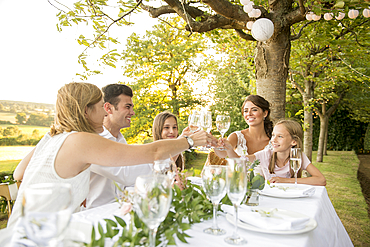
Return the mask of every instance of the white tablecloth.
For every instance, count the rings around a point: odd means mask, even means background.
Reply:
[[[304,214],[311,217],[317,221],[317,227],[312,231],[306,233],[293,235],[283,235],[262,233],[254,232],[239,228],[238,233],[247,240],[249,246],[264,246],[268,247],[275,246],[310,246],[315,247],[320,246],[347,247],[353,245],[334,208],[327,194],[326,188],[321,186],[316,186],[316,192],[312,197],[288,199],[260,196],[260,207],[276,208],[293,211]],[[194,224],[187,232],[193,238],[186,238],[190,245],[177,241],[178,246],[194,246],[207,247],[205,246],[223,247],[228,245],[224,242],[225,236],[232,235],[234,228],[233,224],[229,223],[223,214],[218,216],[218,225],[227,231],[227,235],[218,236],[214,236],[203,233],[203,229],[212,226],[212,219],[198,224]],[[119,216],[118,203],[114,203],[74,214],[72,218],[72,222],[92,222],[96,225],[103,218],[108,218],[112,219],[114,214]]]
[[[284,235],[261,233],[251,231],[239,228],[238,233],[247,240],[247,246],[264,246],[269,247],[273,246],[318,247],[322,246],[329,247],[348,247],[353,245],[347,233],[335,211],[329,198],[325,187],[317,186],[314,196],[303,198],[287,199],[264,196],[260,195],[260,207],[275,208],[293,211],[306,215],[317,221],[317,227],[313,230],[306,233],[291,235]],[[78,239],[89,243],[91,233],[92,225],[97,226],[98,222],[105,224],[104,218],[114,219],[114,215],[120,216],[119,203],[110,204],[77,213],[72,215],[69,231],[75,235],[77,228],[80,233]],[[202,247],[206,247],[210,246],[217,247],[229,246],[223,241],[226,236],[232,235],[234,228],[233,224],[229,223],[223,214],[218,215],[219,226],[227,231],[226,235],[218,236],[210,235],[203,233],[203,229],[210,227],[212,224],[212,220],[207,221],[193,225],[186,233],[192,237],[187,239],[189,244],[182,243],[179,239],[176,244],[181,247],[197,246]],[[0,245],[11,238],[11,229],[0,230]],[[109,247],[113,245],[112,241],[108,240],[105,245]],[[128,214],[124,219],[129,220]],[[5,235],[8,235],[7,240]]]

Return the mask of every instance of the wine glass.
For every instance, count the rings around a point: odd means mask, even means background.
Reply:
[[[301,167],[302,157],[302,153],[301,148],[291,148],[290,153],[290,162],[291,168],[294,172],[295,180],[295,186],[297,189],[297,174],[299,170]]]
[[[188,120],[188,125],[190,129],[191,132],[193,132],[197,131],[200,127],[200,121],[201,113],[198,111],[193,111],[192,114],[189,115]]]
[[[172,199],[172,195],[171,180],[165,175],[157,174],[152,175],[145,175],[137,177],[135,185],[134,208],[135,211],[141,220],[146,224],[149,229],[149,247],[154,247],[155,243],[156,235],[158,227],[160,224],[166,217],[168,213]]]
[[[217,216],[216,214],[219,202],[226,194],[226,166],[218,165],[205,165],[202,171],[202,184],[205,192],[208,197],[212,202],[213,206],[213,223],[212,227],[204,229],[204,232],[209,234],[216,235],[221,235],[226,234],[225,230],[219,228],[217,222]]]
[[[37,244],[37,246],[57,246],[63,241],[64,233],[69,223],[72,212],[72,192],[70,184],[62,183],[41,183],[37,184],[34,184],[25,189],[23,197],[22,207],[22,211],[24,215],[23,222],[27,238],[31,240]]]
[[[212,127],[212,112],[210,111],[202,111],[200,115],[200,127],[205,131],[208,133],[211,131]],[[208,151],[208,149],[206,149],[212,146],[208,145],[207,146],[207,147],[203,147],[199,150],[202,151]]]
[[[242,201],[245,196],[247,188],[247,179],[246,164],[246,160],[242,158],[227,158],[228,163],[227,167],[226,176],[226,187],[228,196],[234,207],[235,211],[235,226],[233,235],[229,237],[225,238],[225,241],[230,244],[237,245],[245,244],[247,241],[240,237],[237,232],[238,226],[238,207]]]
[[[221,135],[221,138],[223,138],[225,133],[227,132],[230,126],[230,116],[224,115],[217,115],[216,120],[216,126]],[[225,150],[222,146],[221,148],[217,148],[220,150]]]

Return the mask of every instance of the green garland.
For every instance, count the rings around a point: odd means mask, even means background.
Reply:
[[[184,232],[189,229],[195,223],[212,218],[212,203],[207,199],[206,195],[201,186],[195,185],[188,182],[184,190],[180,190],[176,185],[173,189],[173,197],[171,205],[172,209],[168,214],[166,218],[160,225],[157,232],[156,245],[160,244],[162,241],[166,241],[168,245],[176,245],[175,236],[182,242],[187,243],[186,238],[191,237]],[[120,227],[124,229],[118,239],[113,246],[130,246],[130,247],[147,245],[149,238],[148,239],[149,230],[134,211],[130,211],[131,221],[129,227],[122,218],[115,216],[115,220],[108,219],[104,219],[106,224],[106,231],[104,231],[102,225],[98,222],[98,231],[100,235],[100,238],[96,239],[95,229],[92,230],[91,243],[85,246],[94,247],[96,246],[103,247],[105,243],[106,238],[113,238],[118,234]]]

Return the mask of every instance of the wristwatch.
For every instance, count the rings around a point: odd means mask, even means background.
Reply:
[[[189,149],[193,147],[194,146],[194,142],[193,139],[188,136],[183,136],[186,138],[189,145]]]

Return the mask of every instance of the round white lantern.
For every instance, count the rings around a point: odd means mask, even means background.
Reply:
[[[345,13],[339,12],[337,17],[334,17],[338,20],[342,20],[345,16]]]
[[[259,41],[265,41],[269,39],[270,39],[274,32],[274,25],[272,21],[266,18],[261,18],[254,22],[254,23],[252,27],[251,33],[254,38]]]
[[[308,12],[306,15],[306,19],[310,21],[314,19],[313,18],[314,13],[312,12]]]
[[[249,14],[253,9],[253,5],[250,3],[252,2],[248,3],[248,4],[243,6],[244,13],[245,12]]]
[[[254,21],[248,21],[246,25],[246,27],[250,30],[251,30],[254,23]]]
[[[359,11],[357,10],[351,9],[350,11],[349,9],[348,16],[349,18],[354,19],[358,17],[359,13]]]
[[[254,10],[255,14],[254,13],[255,18],[257,18],[261,16],[261,10],[260,9],[256,9]]]
[[[328,21],[332,19],[333,17],[333,13],[325,13],[324,15],[324,19]]]
[[[312,18],[314,21],[319,21],[321,19],[321,15],[318,15],[314,14]]]
[[[364,9],[363,11],[363,15],[365,18],[369,18],[370,16],[370,9]]]
[[[240,3],[244,5],[246,5],[251,1],[249,0],[240,0]]]

